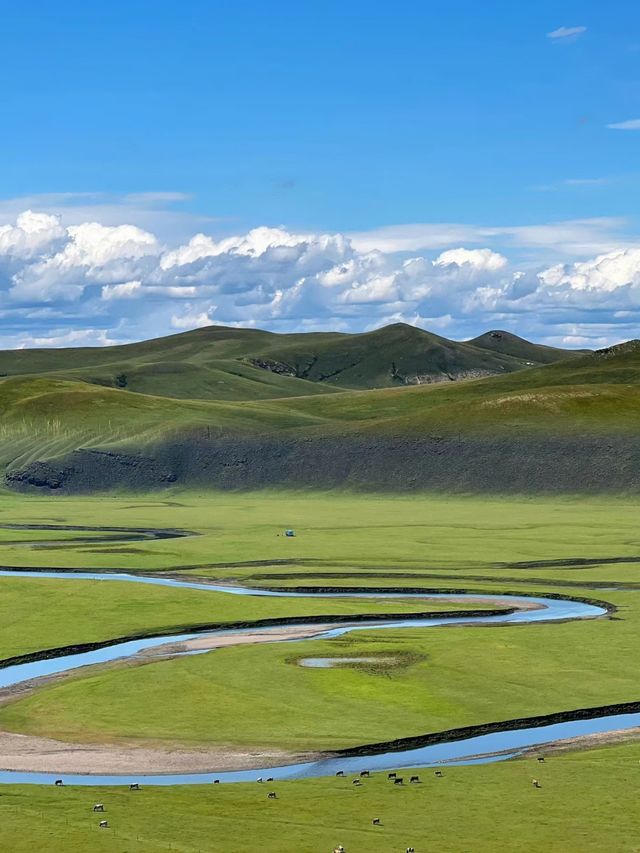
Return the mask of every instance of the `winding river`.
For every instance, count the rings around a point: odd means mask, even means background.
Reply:
[[[372,745],[329,756],[323,760],[250,770],[187,774],[123,775],[64,774],[65,783],[83,785],[116,785],[134,782],[156,785],[191,784],[252,781],[259,776],[276,780],[358,773],[364,770],[377,771],[424,767],[443,764],[472,763],[504,760],[534,746],[564,739],[628,729],[640,725],[640,712],[629,707],[576,710],[544,718],[511,721],[467,730],[462,729],[386,744]],[[76,571],[19,570],[0,570],[0,577],[47,578],[145,584],[245,596],[397,599],[444,600],[459,603],[472,602],[475,608],[479,602],[508,604],[509,610],[489,615],[436,615],[418,618],[378,617],[369,621],[340,617],[344,624],[335,625],[336,617],[327,617],[331,627],[318,625],[316,621],[284,620],[259,630],[275,633],[291,626],[312,631],[314,639],[335,637],[349,632],[368,629],[432,628],[447,625],[475,625],[496,626],[600,618],[607,614],[606,607],[576,599],[508,595],[387,591],[324,592],[263,589],[117,572],[103,573]],[[254,632],[256,623],[248,627],[201,631],[114,642],[108,646],[77,652],[61,649],[51,657],[12,664],[0,661],[0,688],[12,687],[23,682],[67,672],[83,667],[129,658],[141,652],[220,633],[228,634]],[[60,774],[0,770],[0,783],[52,783]],[[186,531],[156,531],[146,529],[129,531],[131,538],[167,537],[189,535]],[[123,528],[110,528],[109,533],[126,534]],[[92,529],[43,527],[38,529]]]

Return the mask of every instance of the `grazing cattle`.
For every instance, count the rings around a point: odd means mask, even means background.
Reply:
[[[220,784],[220,780],[219,779],[215,779],[214,781],[213,779],[213,784]]]
[[[54,786],[63,786],[64,784],[62,779],[57,779],[54,784],[56,785]]]
[[[359,773],[360,777],[370,777],[370,771],[366,770],[364,770]]]
[[[99,827],[102,828],[108,828],[109,825],[107,820],[101,820],[99,823]]]
[[[334,847],[333,853],[345,853],[345,850],[343,846],[341,845],[340,845],[335,848]]]
[[[381,822],[379,818],[376,818],[372,820],[372,824],[375,825],[380,826],[381,824]]]
[[[406,848],[406,853],[415,853],[415,848],[413,847],[410,847]]]
[[[544,763],[545,759],[544,756],[538,756],[537,759],[538,762],[543,763]]]
[[[388,779],[395,779],[397,775],[395,772],[390,772],[392,773],[388,773]]]
[[[140,790],[140,787],[138,783],[131,783],[129,786],[129,790]]]
[[[104,812],[104,805],[100,803],[93,805],[93,812]]]
[[[435,776],[440,778],[444,776],[443,775],[442,771],[438,770],[436,770],[434,774]]]
[[[361,786],[362,784],[361,780],[357,778],[352,781],[352,785]]]
[[[274,781],[273,777],[269,777],[265,780],[268,782],[270,782]]]
[[[344,771],[337,771],[335,775],[337,776],[335,777],[344,777]]]
[[[420,783],[420,779],[419,776],[415,775],[410,777],[410,783]]]
[[[394,785],[403,785],[404,783],[403,777],[398,777],[394,779]]]
[[[541,788],[541,784],[540,783],[537,779],[533,779],[532,781],[532,785],[536,788]]]
[[[263,782],[263,778],[261,777],[260,777],[256,780],[258,783],[262,783]]]
[[[275,791],[272,791],[268,793],[268,799],[276,799],[277,797],[277,795]]]

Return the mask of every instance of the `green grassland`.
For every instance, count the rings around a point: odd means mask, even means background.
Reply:
[[[338,616],[371,612],[398,612],[468,610],[468,606],[448,603],[430,602],[419,608],[408,602],[399,601],[373,602],[344,598],[327,601],[249,598],[245,600],[218,593],[185,589],[175,590],[159,587],[112,582],[104,583],[33,578],[23,579],[1,578],[2,604],[2,622],[0,626],[0,657],[4,658],[50,648],[141,634],[163,633],[174,627],[197,625],[213,625],[262,619],[275,619],[301,615],[312,616],[331,614]]]
[[[640,699],[635,655],[628,653],[640,643],[640,615],[631,595],[612,596],[625,608],[623,620],[488,629],[462,628],[395,630],[357,632],[342,639],[222,649],[207,655],[104,671],[46,688],[25,699],[0,708],[0,729],[84,742],[136,741],[277,748],[293,751],[344,748],[457,727]],[[296,665],[297,658],[309,656],[373,656],[399,657],[401,666],[377,671],[375,667],[309,669]]]
[[[184,853],[238,853],[242,851],[330,853],[339,842],[348,853],[390,853],[413,845],[418,853],[438,849],[450,853],[507,853],[525,849],[550,853],[631,853],[638,850],[637,780],[640,746],[636,743],[551,757],[541,767],[533,758],[491,765],[449,768],[440,780],[429,771],[421,771],[422,784],[400,788],[388,784],[385,774],[376,774],[360,788],[353,788],[349,779],[327,779],[276,783],[277,800],[267,800],[265,786],[253,784],[141,789],[138,793],[119,788],[94,788],[11,786],[0,791],[0,847],[13,853],[30,853],[34,849],[72,853],[156,853],[163,850]],[[90,809],[95,802],[105,803],[105,815],[94,815]],[[109,829],[98,829],[99,817],[109,819]],[[538,777],[543,788],[534,790],[530,781]],[[372,825],[373,818],[380,818],[381,826]]]
[[[158,571],[178,569],[242,578],[261,572],[277,572],[279,560],[297,563],[296,572],[345,571],[382,567],[386,573],[448,569],[452,575],[493,572],[495,577],[514,576],[514,570],[497,564],[543,559],[628,557],[640,556],[637,502],[625,497],[589,498],[581,495],[552,498],[403,495],[358,495],[343,491],[330,492],[265,490],[259,492],[203,493],[179,492],[153,496],[24,497],[0,492],[0,524],[25,523],[152,528],[181,528],[199,534],[186,538],[102,545],[92,544],[62,550],[3,545],[0,560],[5,565]],[[535,568],[528,574],[578,579],[593,569],[551,570]],[[607,579],[629,579],[632,570],[625,564],[605,569]],[[269,560],[277,564],[270,568],[229,565]],[[291,539],[278,535],[293,527],[298,535]],[[516,575],[524,582],[529,575],[518,571]]]
[[[499,593],[562,594],[606,600],[618,608],[613,618],[545,625],[358,631],[342,638],[231,648],[183,659],[88,670],[0,707],[0,729],[92,741],[328,749],[503,719],[640,699],[635,650],[640,642],[640,538],[637,502],[625,497],[500,498],[368,495],[273,491],[249,493],[165,493],[162,500],[148,495],[48,499],[0,494],[0,523],[183,528],[199,535],[169,540],[74,544],[74,531],[46,532],[46,542],[4,529],[0,542],[2,565],[164,572],[264,585],[323,586],[411,586]],[[138,801],[128,791],[0,787],[0,849],[21,850],[36,844],[43,850],[250,850],[326,850],[341,842],[348,853],[433,848],[456,851],[636,849],[640,824],[634,804],[640,748],[634,743],[553,757],[541,768],[531,758],[484,767],[448,768],[442,781],[425,770],[423,785],[393,792],[381,774],[359,789],[335,779],[277,784],[279,799],[272,803],[261,786],[249,785],[142,790]],[[0,653],[3,657],[42,648],[188,624],[293,615],[437,609],[407,601],[238,598],[221,594],[110,582],[0,577]],[[364,666],[317,670],[297,666],[300,656],[395,656],[398,667]],[[112,828],[101,835],[89,806],[105,801]],[[290,526],[297,531],[293,540],[278,534]],[[542,790],[532,789],[532,776],[542,779]],[[372,827],[371,818],[381,817],[384,827]]]
[[[11,354],[7,378],[0,380],[0,407],[4,415],[0,427],[0,462],[15,469],[37,460],[60,458],[78,448],[121,448],[141,454],[168,439],[179,440],[194,430],[206,430],[208,436],[338,437],[384,435],[516,435],[635,434],[640,410],[640,351],[632,342],[609,353],[589,354],[485,379],[391,388],[326,393],[326,384],[288,377],[244,365],[241,370],[250,372],[249,387],[216,400],[195,398],[201,394],[185,380],[177,383],[191,399],[172,399],[172,382],[154,371],[154,382],[141,389],[144,393],[87,382],[81,373],[89,367],[37,373],[44,365],[39,354]],[[265,399],[257,385],[288,380],[305,387],[274,387],[273,399]],[[82,365],[87,351],[76,351],[76,363]],[[200,352],[196,339],[188,344],[188,352]],[[50,365],[56,365],[63,356],[52,355]],[[33,369],[33,374],[18,374],[18,369]],[[91,350],[91,359],[106,357]],[[152,342],[133,346],[151,348]]]
[[[402,385],[418,376],[445,378],[475,371],[486,373],[506,373],[573,357],[574,352],[537,345],[505,332],[484,335],[470,342],[455,342],[405,324],[396,324],[364,334],[318,333],[280,335],[265,331],[214,326],[140,343],[99,348],[75,348],[48,350],[15,350],[0,352],[0,376],[45,375],[57,379],[70,379],[152,395],[221,400],[258,399],[328,393],[335,389],[361,389]]]

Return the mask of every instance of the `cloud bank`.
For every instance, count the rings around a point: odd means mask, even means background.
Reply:
[[[622,223],[604,218],[525,226],[492,227],[452,224],[394,226],[356,234],[298,232],[283,228],[260,227],[220,239],[201,232],[173,246],[140,225],[87,222],[65,225],[59,215],[27,210],[0,227],[0,343],[3,347],[97,345],[143,339],[215,323],[287,331],[332,329],[358,332],[401,320],[459,338],[470,337],[488,328],[503,327],[540,341],[567,346],[599,346],[635,336],[640,310],[640,246],[617,236]]]

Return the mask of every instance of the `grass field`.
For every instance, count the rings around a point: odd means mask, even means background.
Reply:
[[[319,333],[281,335],[258,330],[215,326],[143,342],[111,347],[8,351],[0,352],[0,372],[4,375],[47,375],[59,379],[69,379],[146,394],[159,394],[175,398],[238,400],[322,394],[335,389],[370,388],[399,385],[417,374],[446,377],[474,369],[496,373],[520,370],[535,364],[545,364],[573,357],[575,352],[537,345],[504,332],[498,340],[488,334],[469,342],[459,343],[405,324],[395,324],[365,334]]]
[[[386,774],[375,775],[360,788],[354,788],[348,778],[277,783],[278,800],[267,800],[265,786],[253,784],[145,789],[133,793],[119,788],[104,789],[11,787],[0,791],[0,846],[11,853],[30,853],[34,849],[72,853],[155,853],[162,850],[195,853],[303,851],[307,853],[330,853],[340,842],[348,853],[401,853],[410,845],[419,853],[436,850],[452,853],[511,853],[525,849],[550,853],[601,853],[605,851],[632,853],[639,850],[637,797],[640,745],[631,744],[551,757],[542,767],[533,759],[490,765],[446,769],[444,779],[435,779],[431,771],[421,772],[422,784],[399,789],[386,782]],[[95,802],[105,803],[105,815],[94,815],[90,809]],[[98,829],[99,818],[109,819],[109,829]],[[538,777],[543,788],[534,790],[530,780]],[[379,818],[382,826],[372,826],[373,818]]]
[[[390,328],[355,338],[367,338],[363,362],[347,380],[348,369],[340,373],[345,385],[286,376],[245,364],[242,347],[205,329],[183,336],[118,349],[68,350],[0,353],[0,366],[6,378],[0,379],[0,462],[14,472],[40,460],[62,459],[76,449],[107,449],[145,456],[174,440],[187,441],[199,430],[214,440],[234,436],[270,437],[280,440],[328,437],[455,436],[542,436],[635,436],[640,408],[640,351],[633,341],[609,353],[593,353],[525,369],[521,358],[460,344],[454,359],[462,371],[489,368],[498,375],[483,379],[397,387],[389,372],[394,353],[408,334],[410,360],[441,345],[441,339],[426,345],[420,336],[435,337],[408,327]],[[255,354],[264,351],[273,359],[290,357],[296,364],[314,361],[314,351],[298,341],[288,341],[286,351],[272,350],[274,336],[266,335]],[[321,369],[332,374],[336,337],[322,345],[328,363]],[[202,332],[210,335],[214,353],[210,364],[202,347]],[[352,340],[339,357],[340,365],[349,364],[349,349],[357,344]],[[126,370],[132,384],[121,387],[114,379]],[[541,361],[567,355],[539,352]],[[444,357],[438,371],[447,370],[449,356]],[[256,336],[242,334],[243,346]]]
[[[365,631],[338,639],[230,648],[185,659],[88,671],[0,708],[0,728],[87,742],[148,741],[176,744],[328,749],[514,717],[640,699],[634,650],[640,642],[640,538],[635,501],[623,498],[517,499],[264,492],[251,494],[172,494],[163,501],[147,496],[47,500],[0,495],[0,522],[185,528],[200,535],[173,540],[74,544],[72,531],[48,532],[30,547],[23,532],[1,531],[0,561],[3,565],[165,571],[266,585],[409,586],[491,592],[555,593],[607,600],[618,608],[614,619],[531,626]],[[438,849],[450,851],[541,850],[637,850],[640,824],[634,804],[640,747],[635,743],[553,757],[542,768],[530,758],[491,766],[447,769],[444,781],[423,772],[424,785],[392,792],[380,776],[358,790],[335,779],[278,784],[279,800],[268,803],[264,789],[251,785],[143,790],[136,801],[128,791],[0,787],[0,849],[21,850],[36,844],[43,850],[329,850],[341,842],[349,852]],[[417,609],[415,602],[240,598],[214,593],[63,579],[0,578],[0,656],[190,623],[295,615]],[[297,666],[299,656],[382,654],[400,659],[397,668],[358,667],[312,670]],[[105,801],[113,828],[100,834],[90,805]],[[277,535],[290,526],[297,530],[293,540]],[[533,775],[543,780],[540,792],[530,786]],[[381,817],[384,827],[372,827],[371,818]]]
[[[9,657],[42,649],[128,636],[132,634],[162,632],[172,627],[233,622],[265,618],[284,618],[295,615],[344,614],[375,612],[399,612],[455,610],[458,605],[450,603],[428,602],[422,608],[407,602],[380,602],[339,599],[333,601],[250,598],[244,599],[216,593],[192,590],[175,590],[145,585],[133,585],[122,582],[98,583],[94,581],[30,578],[26,579],[0,578],[3,618],[0,627],[0,657]],[[469,609],[461,603],[459,609]]]

